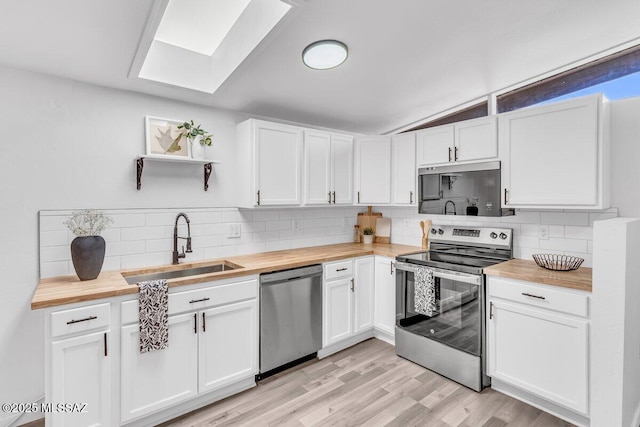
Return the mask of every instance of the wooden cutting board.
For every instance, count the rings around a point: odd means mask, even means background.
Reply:
[[[390,243],[391,223],[391,219],[389,218],[379,217],[376,222],[375,239],[375,243]]]
[[[361,236],[365,228],[370,226],[373,230],[375,236],[376,227],[376,223],[377,219],[382,217],[382,213],[376,212],[372,212],[372,207],[368,206],[367,212],[359,212],[357,218],[357,226],[358,224]]]

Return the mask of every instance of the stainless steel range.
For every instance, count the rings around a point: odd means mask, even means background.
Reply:
[[[512,258],[512,229],[454,226],[434,226],[430,231],[430,250],[398,257],[396,264],[397,277],[396,320],[396,353],[401,356],[477,391],[489,385],[491,381],[485,373],[485,282],[483,268]],[[432,309],[425,312],[422,302],[427,292]],[[431,278],[425,288],[424,277]]]

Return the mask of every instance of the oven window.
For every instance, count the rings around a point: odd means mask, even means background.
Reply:
[[[476,355],[480,355],[481,337],[481,303],[480,286],[443,278],[435,277],[436,297],[439,302],[439,313],[429,317],[415,312],[415,290],[414,273],[406,272],[402,294],[397,296],[403,299],[402,309],[397,314],[398,320],[397,325],[408,331],[442,343],[454,348]]]

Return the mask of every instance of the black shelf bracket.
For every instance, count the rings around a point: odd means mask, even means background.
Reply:
[[[144,159],[142,158],[137,158],[136,160],[137,174],[137,190],[141,190],[141,180],[144,164]]]
[[[212,172],[212,163],[208,163],[204,164],[204,191],[207,191],[209,187],[208,182]]]

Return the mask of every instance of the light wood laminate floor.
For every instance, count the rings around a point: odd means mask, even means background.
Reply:
[[[572,426],[562,420],[489,388],[479,394],[469,389],[397,356],[392,346],[375,339],[371,339],[321,360],[309,362],[259,382],[256,387],[165,423],[163,427],[207,426],[330,426],[436,426],[487,427],[514,426],[531,427]]]

